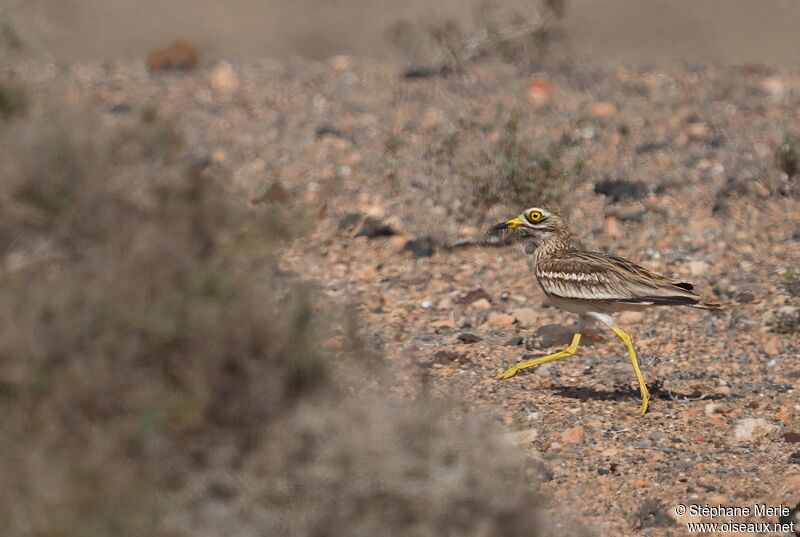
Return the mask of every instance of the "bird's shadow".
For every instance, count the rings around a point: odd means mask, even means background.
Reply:
[[[592,400],[607,401],[614,401],[627,400],[633,398],[640,398],[639,388],[623,384],[616,384],[613,390],[600,390],[583,386],[556,386],[547,389],[564,397],[584,401]],[[697,391],[690,393],[685,393],[664,389],[662,381],[656,380],[647,385],[652,399],[658,399],[679,402],[705,401],[718,400],[724,396],[717,394],[708,394]]]

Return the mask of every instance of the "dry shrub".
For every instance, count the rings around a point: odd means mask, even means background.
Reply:
[[[558,201],[560,195],[569,187],[582,171],[582,164],[578,162],[571,166],[566,165],[562,160],[560,148],[556,146],[538,152],[518,136],[519,119],[513,115],[508,121],[500,138],[489,150],[483,151],[479,157],[461,168],[461,175],[466,181],[471,197],[471,206],[480,211],[484,211],[496,203],[514,206],[534,200],[540,204]]]
[[[240,450],[256,441],[261,424],[280,413],[321,375],[320,355],[307,344],[313,333],[310,307],[295,295],[279,304],[269,282],[253,270],[245,270],[230,252],[252,246],[251,234],[258,233],[267,240],[283,233],[267,216],[281,213],[279,207],[255,213],[234,204],[204,163],[186,154],[174,129],[160,121],[128,124],[111,128],[94,118],[61,122],[49,120],[22,125],[3,141],[0,232],[4,266],[1,289],[0,390],[4,418],[0,425],[4,456],[0,473],[0,533],[7,535],[145,535],[156,526],[163,506],[156,493],[178,492],[195,462],[227,444]]]
[[[16,51],[23,48],[24,42],[16,26],[9,16],[4,8],[0,5],[0,50],[5,49]]]
[[[453,423],[440,408],[430,403],[406,403],[377,398],[303,405],[273,428],[275,436],[238,472],[213,479],[199,476],[192,486],[191,508],[170,521],[173,528],[182,528],[188,535],[207,536],[219,535],[224,527],[226,536],[285,535],[308,537],[369,537],[377,535],[404,537],[511,536],[540,535],[535,487],[523,477],[520,453],[509,447],[500,429],[475,418]],[[219,489],[225,490],[224,498],[220,498]]]
[[[243,204],[227,191],[215,167],[189,153],[170,124],[150,115],[143,121],[77,116],[20,122],[0,142],[0,398],[0,534],[13,536],[288,535],[296,536],[492,536],[537,534],[532,487],[520,475],[520,457],[503,442],[500,430],[473,418],[453,423],[431,405],[345,397],[326,367],[364,353],[357,344],[318,346],[349,330],[319,322],[324,305],[304,287],[288,284],[274,270],[290,209],[283,203]]]
[[[417,25],[406,21],[397,21],[387,31],[387,36],[391,44],[409,59],[419,61],[427,50],[421,43],[427,37],[433,46],[433,57],[427,59],[441,67],[441,72],[463,72],[469,63],[487,59],[501,60],[525,68],[540,65],[545,59],[551,45],[560,35],[559,22],[564,13],[566,3],[562,0],[515,0],[503,2],[492,0],[482,0],[473,5],[471,20],[468,25],[449,17],[431,16]]]
[[[0,119],[6,119],[14,116],[21,115],[26,111],[28,104],[28,99],[24,87],[17,82],[6,80],[0,80]]]

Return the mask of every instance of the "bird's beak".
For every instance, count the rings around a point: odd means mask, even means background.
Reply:
[[[494,230],[510,229],[512,230],[524,225],[523,221],[518,217],[512,219],[505,222],[500,223],[494,226]]]

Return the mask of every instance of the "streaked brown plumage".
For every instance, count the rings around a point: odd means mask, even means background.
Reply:
[[[515,229],[529,241],[524,250],[531,256],[532,268],[539,285],[551,301],[561,309],[586,317],[602,321],[624,341],[639,382],[642,399],[641,413],[647,412],[649,393],[638,365],[631,337],[614,323],[611,314],[623,310],[638,310],[653,306],[687,306],[704,309],[720,309],[719,304],[706,300],[694,292],[692,284],[672,280],[619,257],[576,249],[573,245],[572,235],[563,219],[556,213],[540,208],[531,208],[518,217],[497,225],[496,229]],[[577,349],[580,339],[580,327],[570,345],[563,351],[544,357],[519,363],[499,375],[500,379],[510,378],[523,369],[572,355]]]

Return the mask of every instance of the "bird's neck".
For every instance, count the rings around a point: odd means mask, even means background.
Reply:
[[[526,253],[533,255],[533,260],[537,265],[540,260],[562,251],[568,250],[572,248],[572,234],[568,231],[564,231],[547,236],[536,243],[529,243],[525,248]]]

